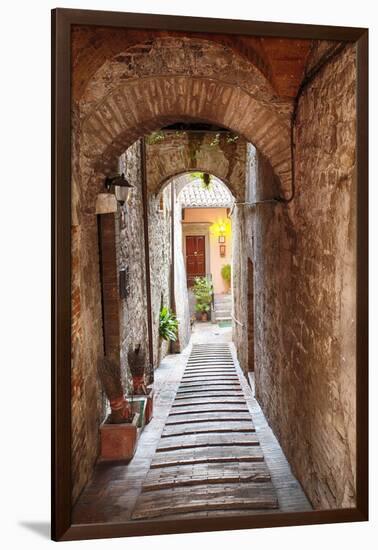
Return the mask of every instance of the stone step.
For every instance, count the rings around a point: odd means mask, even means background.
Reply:
[[[219,510],[253,510],[276,509],[278,504],[274,489],[271,482],[247,482],[239,484],[235,483],[198,486],[194,492],[192,485],[181,487],[179,491],[168,489],[142,492],[138,500],[136,508],[133,513],[132,520],[158,517],[173,514]]]
[[[177,394],[181,395],[183,393],[188,393],[188,389],[189,390],[201,391],[206,392],[210,390],[229,389],[240,389],[240,384],[238,380],[222,381],[215,380],[207,383],[205,385],[201,382],[195,382],[181,383],[179,388]]]
[[[205,433],[225,433],[229,432],[233,433],[244,432],[254,432],[255,430],[252,421],[231,421],[223,422],[221,426],[217,422],[211,423],[207,422],[187,424],[171,425],[165,427],[162,434],[162,438],[176,436]]]
[[[211,476],[208,473],[206,477],[200,475],[189,475],[186,477],[180,474],[180,477],[162,478],[152,479],[148,479],[144,485],[142,491],[145,492],[172,488],[176,489],[183,487],[197,485],[206,485],[225,484],[245,482],[265,482],[270,481],[270,474],[266,471],[252,471],[251,468],[248,472],[240,473],[238,469],[228,474],[216,475]],[[260,466],[260,463],[255,463],[255,464]]]
[[[187,414],[193,413],[200,415],[207,413],[220,412],[226,413],[243,412],[249,412],[248,408],[244,403],[236,404],[232,404],[212,403],[214,404],[202,405],[184,404],[179,407],[173,407],[169,414],[169,418],[176,417],[180,417]]]
[[[225,381],[231,381],[238,382],[239,379],[235,372],[235,374],[216,373],[215,375],[207,374],[208,375],[202,374],[192,375],[187,377],[183,377],[182,382],[201,382],[205,384],[212,381],[213,382],[215,381],[221,383]]]
[[[184,465],[204,463],[255,462],[263,462],[264,458],[259,446],[227,446],[184,448],[156,453],[150,467],[152,469],[161,468]]]
[[[180,409],[183,407],[190,406],[197,407],[202,406],[225,405],[240,405],[245,406],[246,403],[244,397],[242,396],[202,396],[203,395],[195,397],[187,397],[178,399],[177,401],[175,400],[172,405],[172,409]]]
[[[249,412],[247,409],[247,412],[239,411],[237,413],[233,412],[213,411],[209,413],[204,414],[200,413],[188,413],[182,418],[176,415],[168,416],[166,423],[166,426],[176,425],[183,424],[190,424],[206,422],[220,422],[218,423],[229,421],[235,422],[236,421],[247,421],[252,419]]]
[[[205,394],[203,391],[188,391],[179,395],[176,395],[175,402],[180,402],[184,400],[199,398],[204,399],[215,397],[222,398],[234,398],[238,397],[243,398],[243,394],[241,388],[240,389],[232,390],[228,389],[228,390],[223,389],[205,390]]]
[[[223,433],[211,433],[194,434],[172,437],[161,440],[156,451],[157,453],[172,450],[178,450],[186,448],[192,448],[208,446],[209,447],[222,447],[238,445],[239,446],[255,446],[260,445],[255,432],[243,432],[235,433],[231,432]]]

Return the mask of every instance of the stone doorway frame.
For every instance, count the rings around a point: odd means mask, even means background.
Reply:
[[[181,222],[182,226],[182,245],[183,253],[185,261],[185,268],[186,266],[186,236],[205,236],[205,265],[206,275],[210,274],[210,253],[209,230],[211,223],[209,222],[201,222],[197,223],[185,222]]]

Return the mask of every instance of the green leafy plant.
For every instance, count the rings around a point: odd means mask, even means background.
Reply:
[[[160,312],[159,325],[159,335],[163,340],[170,341],[176,341],[178,333],[178,321],[175,315],[172,310],[166,307],[162,307]]]
[[[213,286],[211,282],[205,277],[197,277],[194,279],[193,292],[196,299],[196,303],[195,308],[197,312],[202,313],[208,312],[210,309],[210,305],[212,300]]]
[[[214,137],[210,143],[210,147],[214,147],[218,145],[219,145],[220,141],[220,133],[216,133]]]
[[[209,190],[211,189],[212,181],[212,177],[210,174],[202,172],[193,172],[190,174],[190,178],[195,180],[200,179],[202,183],[201,182],[201,186],[205,189]]]
[[[224,264],[221,269],[221,275],[224,280],[229,283],[231,280],[231,265],[229,264]]]
[[[229,134],[226,138],[226,142],[229,143],[235,143],[239,138],[239,136],[234,134]]]
[[[157,131],[152,133],[146,137],[146,140],[149,145],[151,145],[159,143],[164,140],[165,136],[163,131]]]

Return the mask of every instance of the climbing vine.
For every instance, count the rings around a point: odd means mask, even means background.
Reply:
[[[165,136],[163,131],[157,131],[152,133],[146,137],[146,141],[149,145],[153,145],[159,143],[164,140]]]

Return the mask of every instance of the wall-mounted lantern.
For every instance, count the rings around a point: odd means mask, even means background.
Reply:
[[[124,173],[111,177],[106,177],[105,182],[105,186],[108,191],[111,191],[112,188],[114,188],[114,193],[118,203],[122,206],[127,202],[130,196],[130,191],[134,186],[131,185],[125,177]]]
[[[219,219],[219,220],[215,222],[210,226],[210,230],[211,234],[219,238],[220,237],[224,237],[231,235],[231,221],[228,219]]]

